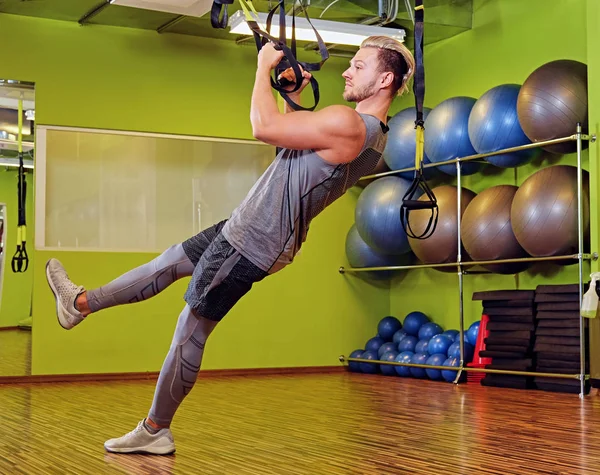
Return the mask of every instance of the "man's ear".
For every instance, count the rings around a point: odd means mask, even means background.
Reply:
[[[382,74],[381,83],[383,88],[390,86],[392,86],[394,81],[394,73],[390,72],[385,72]]]

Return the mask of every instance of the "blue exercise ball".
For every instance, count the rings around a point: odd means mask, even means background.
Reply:
[[[358,232],[356,224],[353,224],[346,236],[345,250],[349,265],[355,268],[392,266],[403,265],[409,265],[411,254],[397,255],[387,255],[379,252],[370,247],[362,238]],[[375,271],[371,272],[362,272],[357,275],[362,275],[367,274],[369,278],[376,280],[386,279],[392,277],[392,271]]]
[[[361,372],[370,374],[374,374],[378,372],[378,367],[379,365],[375,363],[370,363],[362,362],[359,363]],[[362,359],[371,360],[375,361],[378,360],[378,355],[376,351],[364,351],[361,357]]]
[[[392,342],[386,342],[379,347],[378,352],[378,356],[381,358],[384,353],[391,351],[397,351],[397,345]]]
[[[468,128],[469,115],[477,99],[469,97],[453,97],[442,102],[431,111],[425,122],[425,132],[424,151],[432,162],[440,162],[477,154],[469,139]],[[461,164],[461,175],[469,175],[479,172],[482,168],[482,164],[469,161]],[[448,175],[456,175],[456,164],[449,164],[436,167]]]
[[[466,362],[470,362],[474,355],[474,346],[467,342],[463,342],[464,360]],[[453,357],[460,358],[460,339],[453,343],[449,348],[447,352],[447,357]]]
[[[454,341],[456,337],[460,332],[458,330],[450,329],[452,330],[447,330],[443,332],[443,334],[448,335],[454,340],[452,341]]]
[[[426,364],[434,366],[442,366],[444,361],[447,359],[446,355],[441,353],[437,353],[427,357]],[[426,373],[429,378],[433,380],[438,380],[442,379],[441,370],[437,369],[426,369]]]
[[[385,316],[378,324],[378,334],[385,340],[391,342],[395,333],[402,328],[401,322],[396,318],[392,316]]]
[[[389,128],[387,135],[387,142],[383,154],[383,158],[390,170],[397,170],[414,167],[415,166],[416,144],[416,131],[415,127],[416,113],[415,107],[410,107],[400,111],[391,118],[387,123]],[[424,175],[426,179],[430,179],[436,175],[436,168],[424,168]],[[414,175],[414,171],[404,172],[397,175],[404,178],[413,179]],[[431,108],[423,107],[423,116],[425,120],[431,111]],[[423,164],[431,163],[428,157],[424,152],[423,160]]]
[[[399,342],[397,348],[399,352],[403,352],[408,351],[414,352],[418,341],[417,337],[410,335],[408,335]]]
[[[348,369],[353,372],[360,372],[360,366],[358,362],[354,362],[350,361],[348,363]],[[358,349],[353,351],[352,351],[349,356],[351,358],[361,358],[363,353],[363,349]]]
[[[392,341],[397,345],[407,334],[402,328],[394,333]]]
[[[515,147],[531,143],[525,134],[520,125],[517,113],[517,100],[521,86],[517,84],[504,84],[493,88],[484,93],[476,102],[471,111],[468,123],[468,130],[470,141],[477,153],[487,153],[511,147]],[[505,168],[521,166],[529,162],[538,155],[540,149],[530,149],[522,151],[486,157],[486,161],[496,166]]]
[[[445,381],[452,382],[456,379],[457,371],[447,370],[441,370],[441,376]],[[453,357],[449,357],[443,362],[443,366],[457,367],[461,364],[459,358]]]
[[[468,337],[466,332],[467,331],[463,332],[463,339],[465,343],[468,343]],[[460,340],[460,331],[454,338],[454,342],[459,342]]]
[[[431,341],[426,339],[424,340],[419,340],[416,346],[415,347],[415,352],[418,353],[422,353],[429,354],[429,341]]]
[[[378,351],[381,346],[385,343],[387,343],[380,337],[372,337],[374,338],[369,339],[365,345],[365,350],[368,351],[372,351],[377,355],[378,355]]]
[[[472,323],[468,329],[466,333],[468,342],[472,345],[475,346],[477,342],[477,339],[480,325],[480,321],[475,321],[477,322]]]
[[[405,363],[410,363],[414,353],[410,351],[405,351],[398,354],[395,360],[396,362]],[[410,367],[404,366],[394,366],[395,370],[398,375],[403,377],[407,377],[411,376]]]
[[[411,358],[411,363],[418,364],[425,364],[428,358],[428,354],[419,353],[415,353]],[[412,376],[416,378],[424,378],[427,376],[424,368],[414,367],[410,367],[410,371]]]
[[[380,364],[380,370],[382,374],[390,376],[392,375],[396,375],[395,366],[386,364]],[[395,360],[399,353],[396,351],[386,351],[382,356],[379,361],[389,361],[391,362]]]
[[[430,321],[429,317],[427,317],[423,312],[415,311],[408,314],[405,318],[403,324],[403,329],[408,335],[417,336],[422,325]]]
[[[434,322],[428,322],[421,326],[419,330],[418,335],[419,340],[425,340],[423,339],[431,340],[435,336],[440,334],[443,332],[443,328],[439,325]]]
[[[453,343],[451,336],[442,334],[439,334],[432,337],[429,342],[428,351],[430,355],[437,354],[441,354],[446,355],[448,352],[448,350]]]
[[[403,198],[411,184],[410,180],[393,176],[388,176],[376,180],[365,187],[358,199],[355,210],[355,219],[357,230],[364,242],[376,251],[383,254],[400,255],[408,253],[410,249],[407,236],[402,225],[400,210],[403,203]],[[413,199],[418,199],[421,193]]]

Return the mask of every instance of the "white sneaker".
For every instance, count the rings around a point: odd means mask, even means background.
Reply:
[[[136,453],[160,455],[167,455],[175,452],[175,446],[173,436],[169,428],[163,428],[155,434],[151,434],[144,425],[145,419],[138,423],[137,427],[132,431],[119,438],[111,439],[105,442],[104,447],[108,452],[117,453]]]
[[[58,320],[61,326],[66,329],[70,329],[84,320],[84,316],[75,308],[75,301],[78,295],[85,291],[84,287],[75,285],[69,278],[63,266],[58,260],[53,258],[48,261],[46,267],[46,275],[48,283],[54,295],[56,302],[56,309]]]

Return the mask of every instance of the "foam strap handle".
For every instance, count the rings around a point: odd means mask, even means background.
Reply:
[[[433,201],[429,200],[431,201],[413,200],[408,199],[403,202],[406,209],[410,210],[414,210],[431,209],[435,208],[438,205]]]

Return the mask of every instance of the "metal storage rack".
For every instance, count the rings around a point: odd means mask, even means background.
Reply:
[[[521,146],[508,148],[489,153],[477,154],[441,162],[423,164],[423,168],[436,167],[455,163],[457,172],[456,185],[459,190],[462,186],[461,163],[497,155],[553,145],[572,141],[576,141],[577,149],[577,166],[578,176],[577,191],[578,227],[578,254],[543,257],[535,257],[482,261],[462,261],[461,248],[461,192],[457,193],[457,210],[458,245],[457,262],[438,264],[423,264],[400,266],[391,266],[356,268],[339,267],[339,273],[353,273],[396,270],[406,270],[424,268],[457,267],[459,298],[460,346],[460,363],[458,367],[452,367],[410,363],[391,362],[358,358],[350,358],[343,355],[339,357],[341,362],[361,362],[458,371],[454,383],[458,382],[463,371],[560,378],[565,379],[578,379],[580,383],[580,397],[584,397],[585,389],[585,380],[590,377],[585,372],[585,332],[583,316],[579,316],[580,358],[580,370],[579,374],[565,373],[544,373],[528,371],[503,370],[467,367],[464,363],[464,318],[463,293],[464,275],[469,273],[463,268],[480,265],[505,263],[574,260],[578,261],[579,298],[580,306],[584,295],[583,282],[583,261],[597,260],[598,256],[596,252],[584,254],[582,208],[582,145],[583,141],[595,142],[596,136],[582,133],[582,126],[578,122],[575,134],[560,138],[532,143]],[[363,177],[362,180],[373,179],[415,170],[415,167],[389,171]]]

